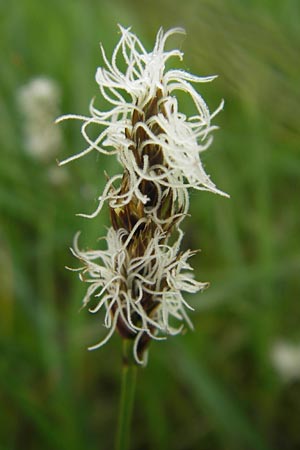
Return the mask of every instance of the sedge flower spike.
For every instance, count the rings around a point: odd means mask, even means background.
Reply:
[[[133,355],[136,363],[145,364],[150,341],[164,339],[168,336],[180,333],[186,324],[193,327],[186,311],[192,308],[183,297],[182,292],[194,293],[203,290],[208,284],[195,281],[189,261],[194,252],[180,250],[183,233],[180,226],[189,209],[189,189],[205,190],[222,195],[228,195],[218,189],[205,172],[200,158],[201,152],[207,149],[212,141],[212,131],[218,127],[211,124],[211,119],[223,108],[223,101],[212,114],[194,84],[212,81],[215,77],[199,77],[179,69],[166,70],[166,61],[175,57],[182,59],[183,53],[178,49],[166,51],[165,44],[170,35],[185,32],[180,27],[164,32],[161,28],[158,32],[153,50],[149,53],[131,30],[119,26],[121,35],[110,60],[101,45],[103,64],[96,72],[96,79],[102,96],[111,107],[105,111],[99,111],[92,100],[89,116],[66,115],[57,120],[74,119],[82,121],[81,130],[88,146],[81,152],[62,161],[61,165],[82,157],[94,150],[105,155],[115,156],[122,171],[108,180],[95,212],[80,215],[95,219],[106,202],[110,210],[111,225],[105,238],[106,249],[85,251],[79,250],[77,234],[72,252],[81,261],[80,278],[89,285],[83,301],[92,313],[103,313],[104,326],[109,330],[104,339],[90,349],[98,348],[105,344],[116,330],[125,339],[132,340]],[[194,105],[194,116],[188,117],[180,111],[176,90],[190,97]],[[97,138],[90,138],[89,125],[100,126]]]

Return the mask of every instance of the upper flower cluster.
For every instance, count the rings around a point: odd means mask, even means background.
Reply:
[[[149,180],[155,183],[160,192],[162,185],[177,189],[191,187],[201,190],[206,190],[223,195],[228,196],[216,187],[204,170],[200,158],[200,153],[208,148],[212,141],[211,132],[218,127],[211,125],[211,120],[223,106],[223,101],[215,112],[210,113],[204,100],[190,83],[200,83],[212,81],[216,76],[204,77],[195,76],[183,70],[175,69],[165,70],[166,61],[173,57],[182,59],[183,53],[177,50],[166,51],[164,47],[167,40],[171,35],[185,32],[179,27],[164,33],[161,28],[157,34],[154,50],[147,52],[141,42],[131,31],[120,26],[121,36],[110,61],[101,45],[101,50],[105,66],[97,69],[96,78],[101,94],[112,107],[106,111],[99,111],[92,102],[90,106],[91,116],[66,115],[57,120],[78,119],[83,121],[82,133],[88,144],[85,150],[66,159],[62,164],[81,157],[94,150],[104,154],[116,155],[121,165],[127,169],[129,176],[127,191],[121,194],[110,187],[123,177],[122,173],[109,182],[106,190],[99,200],[99,207],[91,217],[95,216],[100,210],[105,200],[109,200],[111,206],[129,203],[134,195],[145,204],[150,200],[142,191],[141,186],[144,180]],[[174,95],[174,91],[181,91],[191,98],[195,106],[195,115],[189,117],[179,112],[178,101]],[[158,146],[162,154],[160,160],[151,165],[148,146]],[[93,140],[88,133],[88,128],[91,124],[100,126],[99,135]],[[126,67],[122,72],[119,66]]]
[[[138,363],[145,362],[148,344],[151,339],[161,339],[168,335],[180,332],[184,323],[192,326],[185,310],[190,307],[182,296],[182,292],[194,293],[206,287],[207,283],[202,283],[194,280],[188,260],[193,251],[180,252],[180,245],[183,234],[179,226],[188,211],[189,202],[188,187],[226,195],[216,187],[205,172],[200,159],[200,153],[208,148],[212,140],[211,132],[216,128],[210,121],[222,107],[223,102],[212,115],[201,96],[191,84],[211,81],[216,77],[198,77],[178,69],[166,70],[166,62],[172,57],[183,58],[180,50],[165,50],[166,41],[172,34],[185,32],[178,27],[165,33],[159,29],[153,51],[147,52],[137,37],[128,29],[120,27],[121,36],[110,61],[101,45],[104,67],[97,69],[96,78],[101,93],[111,107],[106,111],[99,111],[92,102],[90,106],[90,116],[67,115],[58,120],[77,118],[82,121],[82,133],[89,146],[85,150],[65,160],[61,164],[77,159],[94,150],[107,155],[115,155],[123,171],[108,180],[95,212],[85,217],[96,217],[106,201],[110,209],[111,225],[106,238],[107,250],[80,251],[75,240],[73,254],[82,261],[81,279],[90,284],[83,303],[88,304],[95,297],[98,303],[90,308],[91,313],[106,310],[104,324],[109,330],[107,336],[93,348],[97,348],[105,343],[116,329],[125,338],[133,340],[133,354]],[[193,101],[195,113],[191,118],[180,112],[176,91],[181,91]],[[100,125],[99,135],[92,139],[89,134],[89,125]]]

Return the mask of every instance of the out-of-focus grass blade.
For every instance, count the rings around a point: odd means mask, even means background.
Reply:
[[[168,418],[165,413],[164,395],[166,395],[166,385],[168,381],[165,374],[160,373],[160,365],[153,364],[145,372],[141,373],[139,382],[142,388],[138,390],[138,397],[142,399],[143,404],[142,408],[145,412],[149,437],[148,437],[151,448],[155,448],[157,450],[164,450],[169,447],[168,444],[170,432],[170,428]],[[156,383],[152,383],[154,379]],[[155,358],[154,354],[151,355]]]
[[[24,388],[18,380],[10,372],[8,377],[7,372],[1,364],[0,369],[0,380],[3,392],[8,396],[11,403],[17,407],[25,417],[29,419],[36,428],[42,437],[53,450],[57,449],[60,450],[63,448],[62,443],[53,424],[46,416],[42,408],[36,404],[34,400],[29,397],[27,386]]]
[[[177,376],[182,384],[184,382],[185,388],[190,390],[191,395],[199,409],[211,418],[218,428],[216,432],[220,434],[225,434],[236,444],[240,444],[243,449],[247,448],[259,450],[269,450],[269,448],[257,431],[256,431],[238,403],[232,398],[228,392],[209,372],[202,363],[196,360],[195,356],[189,353],[183,344],[176,342],[175,346],[176,350],[176,371],[174,371],[174,361],[170,360],[173,376]]]
[[[197,306],[197,310],[214,308],[218,303],[239,299],[238,292],[245,289],[249,286],[256,286],[263,285],[268,281],[276,279],[286,278],[288,276],[295,277],[295,274],[299,272],[300,262],[298,255],[289,259],[267,265],[263,264],[258,264],[251,266],[244,266],[239,269],[231,271],[222,275],[223,281],[213,284],[210,289],[201,297],[201,301],[195,303]]]

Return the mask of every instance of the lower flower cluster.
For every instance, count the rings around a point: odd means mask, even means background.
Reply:
[[[169,245],[166,241],[166,234],[157,229],[154,235],[142,249],[138,241],[143,242],[143,236],[147,231],[147,222],[141,220],[130,234],[123,228],[116,230],[111,226],[105,239],[108,247],[104,250],[83,251],[78,248],[78,234],[75,239],[73,253],[83,264],[80,270],[80,278],[90,285],[83,301],[85,305],[89,304],[89,311],[96,314],[100,309],[105,309],[104,325],[109,331],[105,338],[96,345],[91,347],[90,350],[98,348],[105,344],[116,329],[123,338],[134,340],[133,352],[135,360],[139,363],[145,363],[148,343],[152,339],[160,340],[165,339],[167,335],[175,335],[182,331],[184,321],[192,328],[192,324],[187,315],[186,309],[194,309],[183,299],[182,292],[194,293],[207,287],[207,283],[200,283],[194,279],[188,260],[193,253],[189,250],[182,253],[179,248],[182,237],[182,233],[173,245]]]

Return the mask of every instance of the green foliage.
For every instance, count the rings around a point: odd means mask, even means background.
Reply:
[[[56,162],[82,149],[84,144],[77,121],[60,125],[65,141],[59,152],[49,163],[42,163],[26,153],[23,124],[17,101],[19,88],[34,77],[42,75],[54,79],[62,91],[61,113],[87,114],[89,99],[98,93],[93,74],[101,61],[98,43],[102,41],[109,52],[117,40],[117,23],[131,25],[149,49],[158,27],[184,26],[188,36],[179,42],[185,52],[184,67],[199,75],[219,74],[218,80],[201,88],[212,110],[223,97],[226,109],[215,120],[220,126],[211,149],[203,156],[207,170],[218,187],[232,195],[229,200],[206,193],[191,193],[191,216],[186,222],[186,247],[203,249],[193,260],[197,279],[211,282],[211,287],[204,293],[190,299],[196,310],[192,315],[196,331],[151,346],[148,367],[140,372],[133,426],[132,449],[219,450],[299,448],[298,418],[300,413],[299,382],[283,383],[272,366],[270,356],[274,343],[282,338],[295,342],[300,342],[299,323],[300,216],[299,212],[300,168],[299,140],[300,136],[299,3],[295,0],[280,1],[192,0],[185,2],[166,0],[112,2],[88,0],[40,2],[36,0],[21,0],[1,5],[0,26],[1,58],[0,149],[0,350],[0,414],[1,418],[0,447],[6,450],[74,450],[112,449],[116,425],[121,361],[121,342],[116,335],[102,350],[90,353],[85,349],[103,336],[101,318],[80,310],[84,288],[74,273],[65,270],[65,266],[75,267],[77,263],[68,250],[76,230],[82,230],[82,246],[96,246],[98,236],[104,235],[108,219],[105,209],[96,222],[76,217],[77,212],[93,212],[104,183],[104,169],[111,175],[115,170],[114,161],[95,154],[68,165],[65,182],[54,184],[49,174]]]

